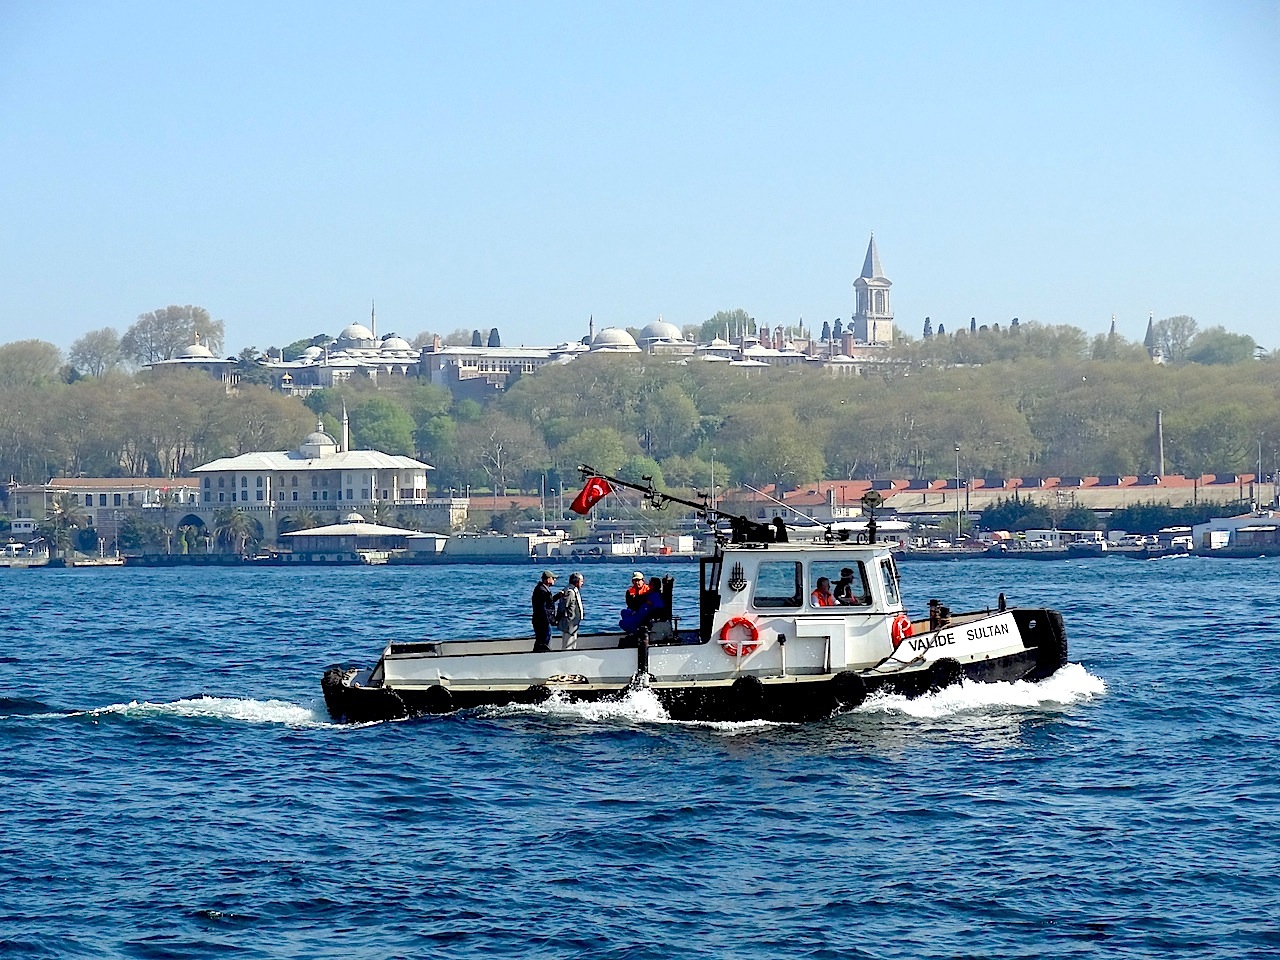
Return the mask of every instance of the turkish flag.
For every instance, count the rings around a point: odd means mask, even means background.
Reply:
[[[612,492],[612,487],[603,477],[593,476],[587,480],[582,490],[571,503],[570,509],[579,514],[586,515],[592,507],[606,496]]]

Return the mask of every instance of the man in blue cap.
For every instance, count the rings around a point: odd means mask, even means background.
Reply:
[[[552,589],[557,578],[551,570],[543,570],[538,583],[534,588],[531,599],[532,607],[532,622],[535,641],[533,652],[549,652],[551,627],[556,618],[556,601],[564,596],[564,592],[553,593]]]

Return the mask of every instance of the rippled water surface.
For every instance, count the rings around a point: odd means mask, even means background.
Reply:
[[[332,661],[373,661],[386,638],[526,633],[530,567],[0,571],[0,955],[20,957],[399,957],[804,958],[1164,956],[1242,957],[1280,954],[1280,708],[1280,561],[1138,561],[1112,558],[1071,562],[980,560],[902,565],[911,609],[935,596],[957,609],[992,605],[1001,590],[1017,605],[1057,605],[1067,618],[1072,664],[1041,685],[966,685],[915,701],[881,698],[826,722],[803,725],[673,723],[646,697],[588,707],[559,703],[357,727],[329,725],[318,693],[319,672]],[[587,568],[588,628],[611,625],[631,567]],[[697,567],[676,565],[677,605],[692,611]]]

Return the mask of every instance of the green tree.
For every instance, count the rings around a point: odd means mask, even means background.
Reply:
[[[281,519],[279,526],[279,533],[288,533],[317,528],[321,523],[319,515],[315,510],[305,508],[297,510]]]
[[[1092,509],[1077,506],[1070,508],[1063,512],[1057,524],[1060,529],[1079,531],[1092,531],[1099,530],[1101,526],[1097,513]]]
[[[63,361],[61,353],[53,344],[38,339],[29,339],[0,345],[0,388],[35,387],[45,387],[58,380]]]
[[[50,504],[44,521],[39,526],[39,533],[49,542],[53,556],[64,555],[72,549],[76,531],[86,528],[87,518],[79,499],[74,493],[63,492],[56,495]]]
[[[214,524],[215,535],[218,542],[230,551],[240,555],[247,555],[249,543],[256,537],[256,525],[254,520],[244,511],[237,507],[224,507],[215,513]]]
[[[177,544],[178,552],[183,555],[205,553],[207,543],[205,531],[202,527],[191,525],[183,525],[177,529]]]
[[[641,434],[641,445],[649,455],[660,458],[678,452],[689,452],[700,421],[697,409],[693,401],[679,384],[669,383],[659,388],[657,392],[644,398],[640,406]]]
[[[121,350],[120,336],[114,328],[108,326],[85,334],[73,342],[68,356],[69,360],[80,372],[93,377],[100,377],[121,365],[124,359]]]
[[[702,342],[709,342],[717,337],[737,337],[743,333],[754,334],[755,330],[754,322],[747,311],[741,308],[731,310],[721,310],[704,322],[699,329],[697,338]]]
[[[1020,498],[1016,492],[1012,497],[997,499],[996,503],[983,510],[981,514],[981,526],[988,530],[1024,531],[1030,529],[1049,529],[1055,526],[1052,515],[1046,507],[1037,503],[1030,497]]]
[[[717,442],[721,444],[725,461],[730,464],[735,478],[754,485],[775,484],[779,490],[792,489],[820,478],[825,470],[825,462],[820,447],[809,440],[793,412],[776,406],[769,407],[750,407],[731,415]]]
[[[121,339],[121,352],[130,360],[140,365],[173,358],[198,340],[216,356],[223,350],[224,323],[213,320],[204,307],[171,305],[139,316],[136,322],[129,327]]]
[[[389,399],[381,397],[373,397],[362,402],[351,414],[353,444],[356,448],[376,450],[390,454],[408,456],[414,454],[414,421],[406,410]]]
[[[566,470],[572,470],[581,464],[587,464],[606,474],[617,474],[627,457],[626,445],[616,429],[609,427],[588,427],[575,433],[559,445],[555,451],[557,459]]]
[[[500,494],[505,495],[511,479],[530,467],[546,461],[548,454],[545,445],[530,435],[526,426],[501,413],[492,413],[483,420],[465,424],[459,431],[458,452],[464,470],[479,470],[487,477],[495,498]]]
[[[1229,470],[1246,470],[1253,464],[1255,447],[1259,434],[1253,412],[1237,405],[1184,410],[1166,420],[1166,446],[1170,462],[1183,473],[1198,476],[1205,473]]]
[[[1251,336],[1228,333],[1221,325],[1205,329],[1197,334],[1186,349],[1185,358],[1186,362],[1208,365],[1227,365],[1248,362],[1255,358],[1258,348],[1256,341]]]
[[[300,359],[309,347],[318,346],[323,348],[333,341],[332,337],[325,333],[319,333],[308,338],[304,338],[293,342],[282,348],[280,352],[284,360],[289,361]]]
[[[1156,322],[1153,329],[1157,345],[1161,348],[1166,361],[1173,363],[1183,362],[1186,358],[1184,355],[1197,334],[1197,323],[1191,316],[1179,315]]]
[[[621,478],[637,484],[644,484],[648,482],[645,478],[650,478],[655,488],[661,491],[666,488],[662,469],[658,462],[649,457],[641,456],[631,456],[621,466],[617,474]]]

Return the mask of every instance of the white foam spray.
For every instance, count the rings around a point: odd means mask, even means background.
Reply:
[[[94,717],[106,715],[119,715],[129,717],[166,717],[216,719],[265,724],[277,724],[300,728],[331,726],[322,706],[304,706],[280,700],[262,700],[203,696],[166,703],[155,703],[134,701],[97,708],[77,715]]]
[[[1091,699],[1106,693],[1106,684],[1102,679],[1090,673],[1080,664],[1069,663],[1043,681],[985,682],[968,681],[912,699],[896,694],[874,694],[854,712],[867,713],[895,713],[923,719],[933,719],[968,713],[978,713],[1000,708],[1047,709],[1070,705]]]

